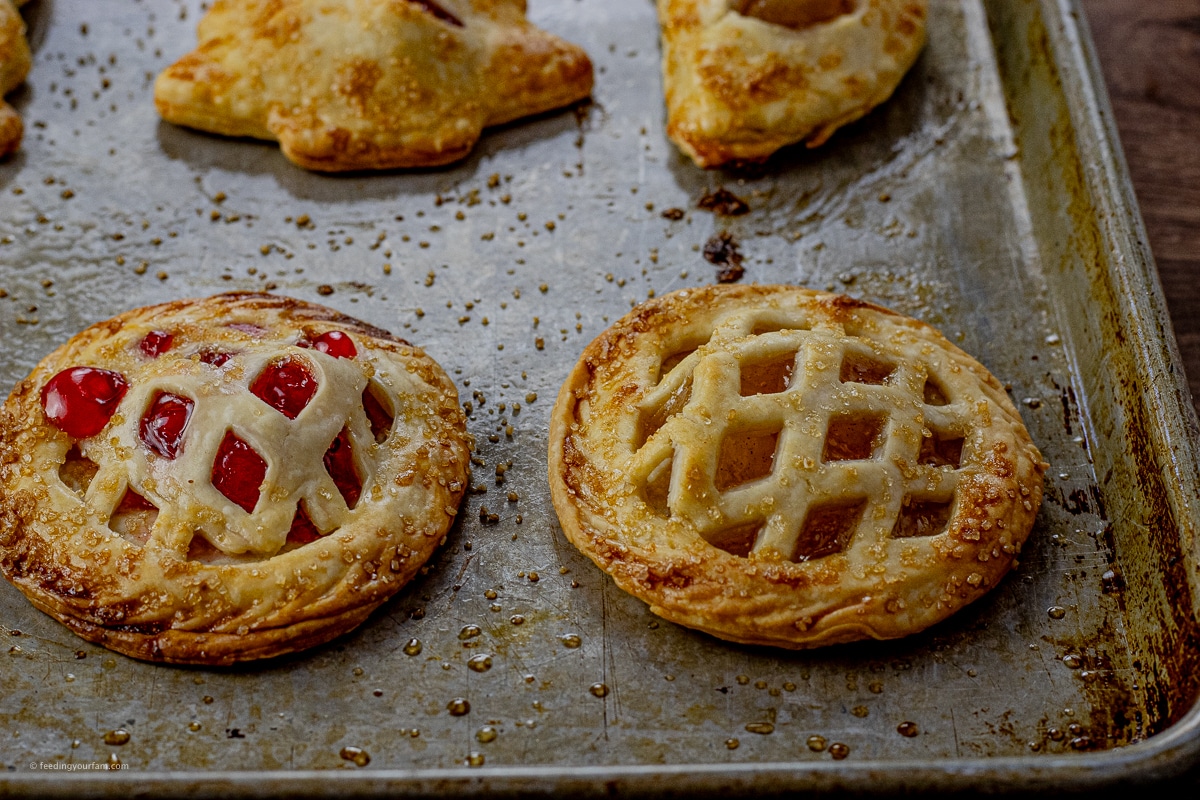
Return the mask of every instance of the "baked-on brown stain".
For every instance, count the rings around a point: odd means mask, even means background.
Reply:
[[[715,538],[709,540],[710,544],[735,556],[744,557],[749,555],[763,526],[762,521],[756,521],[718,532]]]
[[[791,560],[797,562],[809,561],[840,552],[846,548],[861,518],[866,504],[864,499],[812,507],[806,517]]]
[[[824,462],[856,460],[863,460],[871,458],[880,441],[885,421],[884,416],[870,415],[841,415],[831,418],[822,456]]]
[[[934,501],[905,499],[900,514],[892,532],[892,538],[906,538],[938,535],[946,530],[952,511],[952,501]]]
[[[843,383],[859,383],[875,385],[882,385],[895,369],[894,365],[871,358],[852,351],[844,356],[839,375],[840,379]]]
[[[760,394],[773,394],[783,392],[789,385],[793,371],[796,355],[794,351],[762,362],[742,364],[740,370],[740,395],[745,396]]]
[[[922,465],[939,466],[950,466],[956,469],[960,466],[964,437],[944,434],[934,429],[932,436],[923,438],[918,458],[918,462]]]
[[[715,484],[718,491],[724,491],[767,476],[771,473],[780,431],[774,431],[769,433],[753,432],[733,432],[724,438],[721,445],[715,478]]]
[[[828,21],[853,12],[855,8],[855,0],[740,0],[736,7],[738,13],[771,23],[798,30]]]

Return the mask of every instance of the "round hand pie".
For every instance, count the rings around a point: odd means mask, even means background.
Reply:
[[[37,606],[85,638],[136,658],[214,665],[274,656],[318,644],[353,628],[406,583],[445,537],[465,488],[469,455],[456,389],[440,367],[423,352],[371,326],[317,305],[261,294],[230,294],[138,309],[88,328],[44,359],[9,397],[0,418],[0,569]]]
[[[663,71],[670,138],[701,167],[715,167],[732,162],[762,162],[782,146],[802,141],[814,148],[828,139],[838,128],[857,119],[890,97],[924,45],[927,0],[657,0],[663,36]]]
[[[554,504],[567,537],[617,582],[665,618],[733,641],[799,649],[859,639],[903,637],[937,622],[992,588],[1014,563],[1041,503],[1044,463],[1005,392],[993,375],[926,324],[851,298],[785,286],[735,286],[682,290],[641,305],[590,343],[558,396],[550,427],[549,474]]]

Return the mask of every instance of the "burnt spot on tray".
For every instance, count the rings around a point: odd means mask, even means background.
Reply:
[[[722,231],[709,238],[703,249],[703,258],[718,267],[717,279],[718,283],[729,283],[739,281],[744,274],[743,257],[740,252],[738,243],[728,231]]]
[[[722,187],[706,194],[697,202],[697,207],[702,210],[710,211],[720,216],[739,216],[748,213],[750,209],[748,205],[744,200]]]

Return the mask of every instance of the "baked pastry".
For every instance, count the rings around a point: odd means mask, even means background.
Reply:
[[[31,52],[25,36],[26,27],[17,7],[26,1],[0,0],[0,159],[18,150],[23,133],[23,124],[19,114],[2,98],[23,82],[31,66]]]
[[[993,587],[1015,562],[1041,502],[1044,462],[999,382],[980,365],[923,322],[848,297],[784,286],[715,286],[676,292],[642,304],[589,344],[558,395],[550,426],[549,475],[553,501],[566,536],[616,581],[666,619],[737,642],[804,648],[860,639],[901,637],[936,623]]]
[[[439,366],[422,351],[376,328],[318,305],[269,295],[236,293],[141,308],[89,327],[49,355],[15,389],[0,414],[0,570],[37,606],[84,638],[139,659],[213,665],[274,656],[319,644],[353,628],[405,584],[445,537],[466,485],[469,456],[463,417],[454,386]]]
[[[714,167],[733,162],[760,162],[785,145],[800,142],[819,147],[840,127],[859,118],[889,97],[924,45],[927,0],[658,0],[663,46],[663,69],[670,138],[701,167]]]
[[[217,0],[198,26],[199,47],[164,71],[155,82],[155,106],[166,121],[220,134],[278,140],[285,156],[302,167],[323,172],[442,165],[465,157],[485,128],[554,109],[588,97],[592,84],[592,66],[585,52],[529,23],[525,18],[525,0],[349,0],[335,5],[319,0]]]

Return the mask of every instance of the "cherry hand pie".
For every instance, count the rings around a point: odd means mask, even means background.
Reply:
[[[23,82],[31,66],[31,52],[25,36],[26,26],[16,7],[26,1],[0,0],[0,158],[15,152],[19,147],[23,133],[23,123],[16,111],[3,100],[3,96],[9,93]]]
[[[938,622],[995,586],[1015,562],[1041,504],[1044,463],[1002,386],[987,370],[924,323],[848,297],[783,286],[717,286],[671,293],[632,310],[588,346],[560,392],[550,423],[549,474],[553,501],[566,536],[616,581],[666,619],[737,642],[806,648],[860,639],[902,637]]]
[[[469,458],[464,421],[454,385],[424,352],[369,325],[320,306],[263,294],[229,294],[138,309],[89,327],[44,359],[13,391],[0,415],[0,569],[34,604],[85,638],[139,659],[213,665],[276,656],[323,642],[352,629],[409,581],[441,541],[453,521],[466,484]]]
[[[669,136],[701,167],[715,167],[729,163],[763,161],[784,145],[805,141],[810,148],[823,144],[836,129],[859,118],[889,97],[924,45],[927,0],[657,0],[664,48],[663,66]]]
[[[525,17],[525,0],[347,0],[335,4],[322,0],[217,0],[199,25],[199,47],[163,72],[155,84],[155,106],[166,121],[220,134],[278,140],[285,156],[302,167],[322,172],[441,165],[464,158],[485,128],[554,109],[588,97],[592,84],[592,66],[585,52],[529,23]]]

